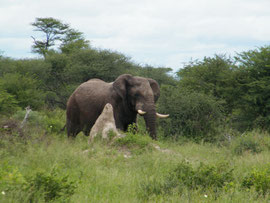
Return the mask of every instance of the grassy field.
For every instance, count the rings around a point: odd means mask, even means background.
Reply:
[[[30,122],[27,131],[21,133],[15,130],[8,129],[1,126],[0,155],[0,202],[143,202],[270,202],[270,136],[266,133],[255,131],[234,138],[229,142],[216,144],[202,143],[196,143],[189,141],[172,141],[166,140],[152,141],[147,135],[139,134],[130,134],[121,140],[111,141],[96,140],[92,145],[87,144],[88,138],[80,134],[75,140],[68,140],[63,132],[59,134],[47,130],[54,127],[58,122],[52,122],[47,126],[34,125]]]

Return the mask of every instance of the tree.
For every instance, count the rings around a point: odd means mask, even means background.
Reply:
[[[237,72],[237,68],[232,60],[222,55],[217,55],[212,58],[210,57],[205,57],[202,61],[198,61],[192,62],[182,69],[181,68],[177,74],[180,79],[179,84],[180,88],[186,89],[190,91],[199,92],[208,95],[213,96],[219,100],[223,100],[226,101],[226,110],[228,114],[232,111],[236,102],[235,95],[242,94],[238,87],[238,83],[236,79]]]
[[[240,53],[236,58],[238,63],[241,74],[238,80],[240,85],[241,91],[245,93],[241,95],[241,102],[238,107],[240,111],[241,118],[246,121],[249,128],[259,127],[266,130],[270,130],[270,71],[270,46],[265,46],[257,49],[244,52]]]
[[[60,46],[60,48],[63,54],[64,53],[69,54],[77,50],[89,48],[89,41],[84,39],[83,34],[83,33],[73,29],[68,29],[68,30],[65,34],[65,36],[61,39],[62,43]]]
[[[177,81],[170,73],[172,72],[172,69],[170,68],[162,68],[164,67],[155,68],[151,66],[147,66],[143,67],[137,67],[136,71],[138,75],[145,77],[151,78],[156,80],[160,86],[164,84],[172,85],[176,85]]]
[[[2,102],[6,101],[10,101],[10,105],[17,105],[22,108],[29,106],[34,109],[38,109],[42,107],[44,104],[44,92],[39,89],[40,85],[40,81],[34,78],[29,75],[24,75],[17,73],[6,73],[0,79],[0,91],[3,91],[2,95],[4,99]]]
[[[223,118],[223,112],[222,103],[216,100],[213,96],[202,93],[196,92],[191,92],[178,86],[164,85],[161,88],[161,94],[160,98],[158,102],[158,111],[170,114],[170,118],[160,120],[159,122],[161,129],[165,129],[166,135],[172,137],[179,138],[183,136],[187,137],[192,138],[197,141],[202,140],[208,141],[212,142],[217,140],[219,135],[217,132]]]
[[[60,21],[56,19],[52,18],[36,18],[36,22],[30,24],[35,27],[34,31],[38,31],[43,32],[44,35],[45,33],[45,39],[43,40],[36,40],[33,36],[34,41],[34,45],[32,47],[34,53],[38,53],[43,55],[45,57],[49,49],[50,48],[55,45],[55,44],[57,40],[61,40],[62,36],[68,30],[69,26],[68,24],[64,24]]]
[[[88,47],[88,41],[84,39],[81,32],[77,31],[73,29],[67,24],[63,23],[59,20],[49,17],[51,18],[36,18],[35,22],[30,24],[35,27],[34,31],[38,31],[43,33],[45,38],[45,39],[41,40],[37,40],[36,38],[32,36],[33,40],[34,40],[34,44],[32,47],[32,51],[35,53],[42,54],[45,58],[48,53],[50,49],[54,47],[57,43],[57,42],[61,44],[59,46],[62,52],[69,52],[75,48],[79,49],[82,48]]]
[[[4,88],[0,86],[0,113],[3,114],[9,114],[14,112],[19,109],[18,105],[18,101],[16,100],[14,95],[8,93]]]

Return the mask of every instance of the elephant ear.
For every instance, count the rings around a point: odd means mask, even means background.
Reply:
[[[154,95],[154,99],[155,103],[156,103],[160,95],[160,89],[158,83],[154,80],[150,78],[147,78],[153,91]]]
[[[121,75],[117,78],[113,84],[113,87],[114,89],[122,99],[126,99],[127,91],[127,86],[129,85],[129,81],[132,79],[132,75],[128,74],[124,74],[122,75]]]

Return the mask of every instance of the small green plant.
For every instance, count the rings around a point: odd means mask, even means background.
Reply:
[[[255,169],[245,176],[242,182],[242,187],[245,188],[250,189],[254,188],[259,194],[265,195],[270,193],[270,165],[268,165],[268,167],[262,170]]]
[[[147,148],[151,148],[149,144],[153,141],[152,140],[148,135],[140,133],[136,124],[132,124],[134,125],[129,125],[128,130],[125,137],[118,139],[115,141],[115,145],[123,147],[126,147],[130,149],[133,149],[139,153],[147,149]]]
[[[65,124],[65,111],[64,111],[60,109],[55,109],[52,111],[45,111],[44,114],[44,122],[46,130],[47,131],[53,133],[59,133]]]
[[[28,178],[27,182],[28,182],[26,187],[25,190],[30,194],[29,199],[30,202],[40,199],[40,196],[43,196],[45,202],[49,202],[49,201],[61,199],[62,200],[66,200],[70,198],[74,193],[76,188],[76,186],[75,182],[69,180],[68,175],[61,175],[57,174],[56,170],[53,169],[50,173],[39,172],[37,173],[32,177]]]
[[[0,162],[1,163],[0,172],[0,190],[6,191],[9,190],[15,185],[22,185],[27,182],[26,181],[25,179],[18,169],[14,167],[9,165],[8,163],[4,162]]]
[[[146,136],[144,136],[136,134],[132,135],[133,134],[127,134],[126,136],[120,139],[118,139],[115,141],[115,145],[123,147],[127,147],[127,148],[136,150],[137,149],[139,153],[139,151],[143,151],[147,149],[150,144],[151,140],[152,141],[150,137]]]
[[[108,139],[109,141],[114,140],[112,139],[118,135],[113,131],[113,130],[109,130],[108,135]]]

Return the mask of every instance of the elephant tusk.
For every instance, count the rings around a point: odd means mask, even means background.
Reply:
[[[156,116],[160,118],[165,118],[169,117],[169,114],[162,114],[156,113]]]
[[[146,112],[139,109],[138,112],[141,116],[142,115],[146,114]]]

